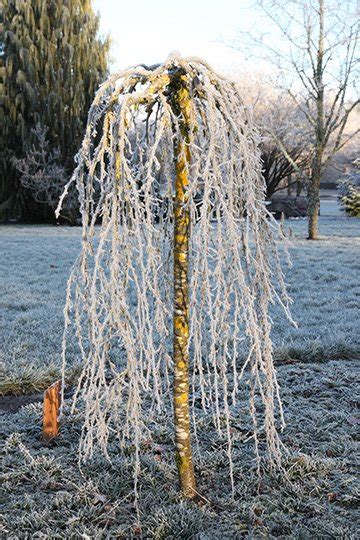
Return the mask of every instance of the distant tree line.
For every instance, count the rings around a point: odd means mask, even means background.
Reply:
[[[106,76],[109,45],[109,41],[98,36],[99,18],[93,11],[90,0],[2,0],[0,48],[1,97],[0,120],[2,127],[0,145],[0,220],[11,218],[32,221],[54,219],[51,204],[41,205],[41,201],[29,184],[29,173],[22,183],[23,170],[34,172],[43,179],[43,159],[48,155],[51,162],[51,172],[55,175],[54,183],[61,188],[74,168],[74,157],[81,142],[89,108],[96,90]],[[28,156],[32,156],[29,164],[23,162]]]

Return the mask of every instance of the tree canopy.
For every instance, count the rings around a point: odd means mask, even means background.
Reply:
[[[0,158],[0,216],[19,217],[26,219],[37,217],[38,208],[28,191],[21,186],[12,159],[24,157],[32,143],[32,130],[37,123],[46,127],[49,140],[52,146],[60,149],[62,163],[69,173],[73,166],[73,157],[82,139],[88,110],[96,90],[106,75],[109,40],[98,38],[99,18],[93,11],[90,0],[4,0],[3,5],[0,67],[2,76],[1,95],[2,148]]]

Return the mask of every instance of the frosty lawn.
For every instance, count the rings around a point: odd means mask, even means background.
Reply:
[[[294,300],[293,313],[299,324],[299,329],[291,328],[278,313],[274,313],[274,334],[279,377],[287,424],[283,437],[291,456],[284,461],[290,482],[266,473],[259,485],[256,475],[250,419],[241,405],[233,416],[235,499],[232,503],[226,467],[226,442],[213,433],[209,417],[201,416],[202,432],[210,435],[202,441],[202,462],[195,452],[199,490],[209,500],[201,506],[185,503],[177,491],[172,451],[173,445],[171,423],[162,418],[154,427],[152,436],[142,450],[142,467],[140,508],[142,533],[147,538],[233,538],[237,536],[299,538],[328,536],[352,538],[356,533],[356,427],[356,361],[360,352],[358,325],[360,228],[357,220],[339,216],[320,219],[320,233],[325,237],[317,242],[306,242],[306,221],[292,221],[285,224],[287,232],[291,227],[293,268],[286,273],[290,292]],[[5,535],[23,537],[40,533],[61,538],[77,536],[129,538],[141,534],[134,526],[135,512],[132,490],[131,447],[127,457],[112,451],[113,465],[106,464],[99,456],[78,471],[77,450],[82,413],[64,421],[60,438],[47,446],[41,442],[41,404],[31,404],[15,412],[3,414],[3,434],[6,440],[5,467]],[[80,246],[80,230],[75,228],[5,226],[1,228],[1,359],[4,365],[4,376],[1,386],[2,393],[33,392],[53,382],[59,370],[63,304],[66,278]],[[76,360],[74,355],[74,371],[71,376],[76,377]]]
[[[78,470],[77,449],[82,419],[81,414],[71,417],[64,423],[60,437],[47,447],[40,440],[41,418],[41,404],[25,406],[16,413],[3,416],[3,435],[6,442],[4,461],[4,536],[14,538],[44,537],[49,538],[137,538],[142,532],[143,538],[170,539],[199,539],[203,540],[243,538],[355,538],[357,513],[356,444],[357,436],[355,362],[346,360],[280,366],[278,372],[288,426],[282,436],[292,455],[284,462],[289,481],[267,474],[258,482],[250,432],[252,428],[250,418],[239,411],[239,418],[233,418],[235,495],[232,501],[226,461],[227,442],[213,435],[209,418],[203,415],[203,435],[209,427],[209,436],[204,438],[201,462],[195,452],[196,473],[198,477],[198,490],[209,500],[201,505],[184,502],[177,489],[176,472],[173,461],[173,437],[170,418],[167,424],[162,417],[159,424],[154,425],[152,438],[142,447],[140,497],[141,532],[134,524],[136,515],[132,493],[131,448],[128,456],[121,457],[114,446],[111,465],[98,457]]]
[[[0,356],[3,374],[0,389],[0,394],[29,392],[42,389],[53,382],[59,372],[60,362],[60,348],[63,325],[63,309],[67,276],[80,248],[80,229],[64,227],[14,226],[2,226],[0,230]],[[359,273],[360,269],[360,226],[357,219],[340,216],[320,218],[320,232],[323,238],[317,242],[306,242],[306,220],[286,222],[286,231],[290,227],[293,235],[290,251],[293,264],[293,269],[286,269],[286,277],[294,303],[292,312],[299,325],[298,329],[292,328],[280,313],[274,313],[274,337],[277,359],[283,361],[294,359],[306,361],[359,357],[360,347],[358,308],[360,295]],[[73,358],[74,370],[76,375],[76,358]]]

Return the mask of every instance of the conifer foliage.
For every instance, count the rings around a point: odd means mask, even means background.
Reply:
[[[73,166],[73,157],[82,139],[88,110],[96,90],[106,75],[109,41],[98,37],[99,17],[92,11],[91,0],[3,0],[0,60],[1,82],[1,114],[2,134],[0,162],[0,217],[38,218],[39,209],[28,191],[19,184],[12,158],[23,158],[32,144],[32,130],[38,123],[47,130],[50,145],[61,150],[61,163],[70,173]]]

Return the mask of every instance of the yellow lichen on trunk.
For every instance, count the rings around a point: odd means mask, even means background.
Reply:
[[[184,206],[187,201],[187,193],[189,181],[188,174],[188,165],[190,161],[189,143],[191,104],[189,91],[184,80],[180,76],[177,82],[177,87],[174,99],[174,107],[181,120],[181,139],[177,141],[176,150],[176,173],[174,215],[174,315],[173,319],[174,333],[173,351],[174,369],[174,409],[177,462],[181,490],[186,497],[192,498],[196,495],[194,472],[192,458],[190,433],[189,396],[189,352],[188,348],[189,336],[189,302],[188,283],[190,220],[189,210]]]

